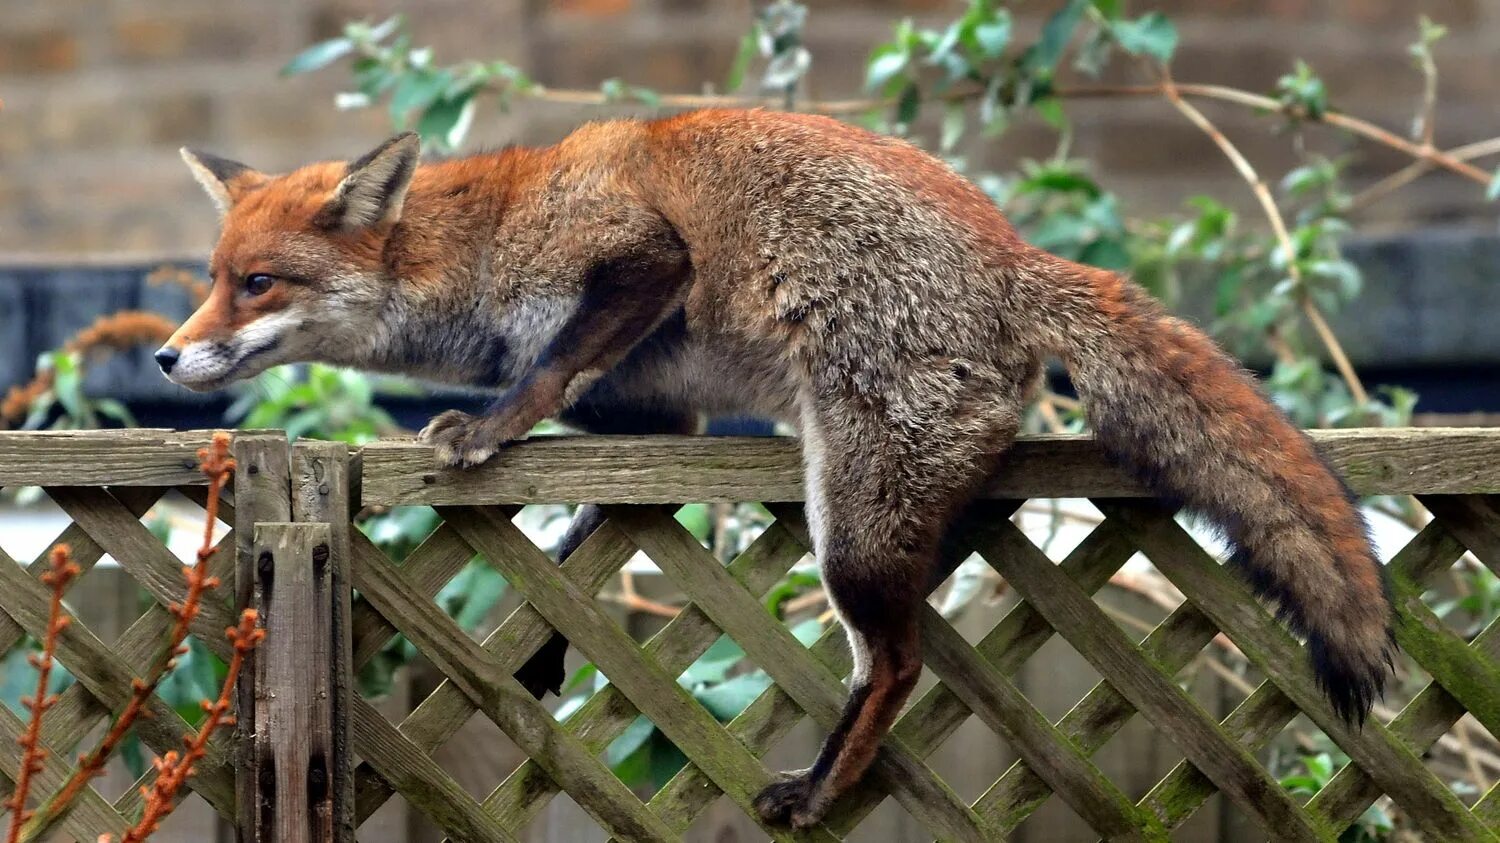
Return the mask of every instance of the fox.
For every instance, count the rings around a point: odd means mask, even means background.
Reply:
[[[1389,674],[1395,649],[1391,598],[1356,498],[1314,447],[1225,351],[1121,274],[1065,260],[1026,243],[990,198],[947,164],[911,143],[820,116],[756,109],[708,109],[665,117],[588,122],[552,146],[517,146],[423,163],[419,136],[400,133],[352,162],[324,161],[277,175],[187,148],[182,157],[220,212],[210,295],[154,355],[166,378],[192,390],[213,390],[281,364],[312,361],[466,385],[495,395],[485,413],[442,412],[419,433],[441,467],[479,466],[547,418],[596,434],[694,433],[705,416],[740,414],[777,420],[797,431],[804,462],[806,519],[826,593],[847,635],[853,663],[846,705],[809,768],[780,775],[753,800],[763,821],[801,829],[816,825],[866,771],[922,672],[919,614],[929,592],[955,566],[952,533],[1014,442],[1050,359],[1067,368],[1101,450],[1151,491],[1207,518],[1233,542],[1232,562],[1302,638],[1330,708],[1348,723],[1363,723]],[[558,635],[515,674],[533,695],[559,690],[566,641]],[[564,558],[603,521],[598,506],[579,508],[558,554]]]

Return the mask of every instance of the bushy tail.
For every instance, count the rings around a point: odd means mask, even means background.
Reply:
[[[1361,723],[1383,688],[1393,655],[1392,611],[1382,569],[1369,542],[1366,525],[1349,490],[1318,455],[1307,438],[1261,393],[1253,379],[1199,330],[1165,313],[1147,293],[1119,276],[1047,256],[1042,263],[1049,306],[1044,316],[1084,401],[1085,411],[1101,445],[1158,493],[1208,517],[1226,532],[1236,548],[1235,556],[1258,593],[1274,601],[1282,617],[1306,639],[1316,675],[1339,716]]]

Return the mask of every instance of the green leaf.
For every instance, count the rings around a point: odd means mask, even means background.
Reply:
[[[1050,97],[1036,101],[1033,106],[1039,115],[1051,126],[1058,131],[1065,131],[1068,122],[1060,98]]]
[[[1093,6],[1098,11],[1106,18],[1112,20],[1117,19],[1120,15],[1122,11],[1122,7],[1121,0],[1093,0]]]
[[[999,9],[992,20],[975,26],[973,33],[973,38],[982,56],[987,59],[999,58],[1009,44],[1012,33],[1012,22],[1008,10]]]
[[[706,543],[711,536],[712,528],[712,523],[708,506],[704,504],[689,504],[682,507],[674,514],[674,518],[690,532],[701,543]]]
[[[909,53],[892,45],[885,45],[878,49],[868,64],[866,74],[865,87],[872,92],[882,92],[887,84],[907,69],[910,58]]]
[[[1123,49],[1134,55],[1150,55],[1163,62],[1170,61],[1178,42],[1178,34],[1174,24],[1161,12],[1151,12],[1133,21],[1118,20],[1112,26],[1115,37]]]
[[[695,694],[696,698],[705,708],[719,719],[726,722],[737,716],[764,691],[770,686],[770,677],[763,671],[758,670],[728,680],[709,687]]]
[[[909,82],[903,90],[896,107],[896,118],[898,123],[909,126],[916,121],[920,109],[921,99],[921,88],[914,82]]]
[[[118,422],[124,427],[135,427],[137,424],[134,417],[124,403],[116,399],[110,398],[101,398],[93,402],[94,409],[102,416]]]
[[[743,84],[745,76],[751,63],[758,52],[757,44],[758,40],[757,34],[753,31],[742,37],[735,57],[732,62],[724,84],[725,91],[729,93],[736,93]]]
[[[940,141],[940,150],[945,153],[950,152],[962,137],[965,131],[967,123],[967,112],[963,104],[958,102],[948,102],[945,106]]]
[[[664,785],[688,763],[688,759],[664,734],[657,732],[648,745],[649,757],[649,781],[657,790]]]
[[[428,107],[417,123],[416,129],[421,136],[440,149],[451,151],[460,147],[472,123],[476,107],[475,95],[470,91],[457,96],[442,99]]]
[[[606,763],[613,767],[623,761],[648,741],[655,730],[654,724],[643,716],[638,716],[626,730],[610,744],[606,752]]]
[[[1129,269],[1131,265],[1130,255],[1121,241],[1113,238],[1097,240],[1085,246],[1080,255],[1080,262],[1101,268],[1119,271]]]
[[[462,606],[454,617],[455,622],[462,628],[471,632],[479,630],[488,614],[504,595],[507,589],[507,581],[501,574],[483,563],[476,566],[475,572],[468,584]]]
[[[585,682],[591,680],[598,673],[598,669],[596,665],[592,663],[586,663],[576,671],[566,682],[563,689],[563,693],[568,693],[576,689]],[[557,719],[563,719],[560,715]]]
[[[355,45],[350,39],[341,37],[327,40],[311,46],[295,56],[280,71],[283,76],[295,75],[320,69],[351,54]]]
[[[406,126],[409,113],[413,111],[426,109],[438,99],[453,81],[451,72],[444,70],[433,71],[424,69],[412,71],[401,77],[394,90],[390,104],[391,118],[400,126]]]
[[[1089,4],[1089,0],[1067,0],[1064,6],[1051,16],[1044,26],[1039,41],[1026,51],[1021,64],[1026,70],[1050,74],[1056,67],[1079,22]]]
[[[682,674],[682,679],[687,685],[710,684],[724,681],[730,671],[745,658],[745,653],[739,645],[727,636],[722,636]]]

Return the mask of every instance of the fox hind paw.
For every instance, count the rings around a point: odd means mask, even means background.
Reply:
[[[752,803],[764,822],[772,824],[787,826],[800,830],[816,826],[822,819],[827,807],[819,804],[816,798],[816,787],[805,770],[794,773],[784,774],[782,778],[761,790]]]

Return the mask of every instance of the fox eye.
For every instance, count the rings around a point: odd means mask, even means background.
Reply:
[[[273,276],[258,273],[250,275],[246,278],[244,283],[247,294],[251,296],[258,296],[269,291],[273,285],[275,280]]]

